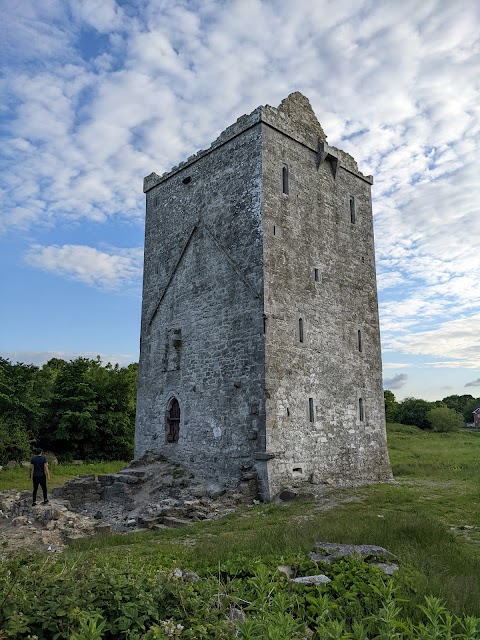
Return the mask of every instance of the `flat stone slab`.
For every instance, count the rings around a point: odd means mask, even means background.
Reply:
[[[306,576],[300,577],[292,579],[291,582],[299,584],[308,585],[313,585],[326,584],[331,582],[330,578],[322,574],[318,574],[320,575]]]
[[[355,545],[341,544],[322,542],[315,543],[315,548],[325,552],[323,553],[310,552],[309,557],[316,562],[325,562],[331,565],[338,557],[349,557],[358,556],[363,558],[369,556],[379,556],[388,559],[392,559],[396,557],[383,547],[372,545]]]
[[[190,524],[190,521],[185,519],[177,518],[169,516],[164,516],[160,518],[160,522],[168,527],[179,528],[187,525]]]

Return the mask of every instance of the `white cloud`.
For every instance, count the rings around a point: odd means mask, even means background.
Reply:
[[[92,247],[79,245],[47,246],[33,245],[25,256],[25,260],[30,266],[75,280],[103,289],[122,289],[138,283],[142,270],[142,249],[137,249],[101,251]]]
[[[396,369],[410,367],[413,365],[410,363],[402,363],[388,362],[384,362],[382,365],[383,369]]]
[[[440,0],[377,3],[340,0],[333,11],[329,0],[266,1],[148,2],[141,0],[123,3],[112,0],[23,0],[19,9],[6,11],[3,19],[8,66],[2,83],[5,138],[0,149],[4,169],[0,182],[0,231],[29,230],[78,220],[106,223],[119,218],[142,222],[144,203],[140,185],[145,174],[161,173],[210,142],[237,117],[266,102],[275,106],[292,91],[299,89],[308,96],[331,142],[353,154],[364,174],[374,173],[374,206],[383,352],[436,357],[435,366],[479,367],[478,334],[480,255],[471,240],[480,237],[478,202],[480,99],[478,75],[480,5],[473,0],[450,4]],[[139,264],[131,254],[68,245],[49,247],[38,245],[28,253],[29,264],[99,287],[119,288],[138,277]]]
[[[480,312],[467,317],[458,318],[442,323],[433,329],[425,331],[411,332],[407,335],[391,340],[390,347],[403,353],[415,355],[426,355],[434,356],[440,359],[437,366],[441,363],[445,366],[449,366],[448,360],[454,361],[456,366],[475,368],[480,368]]]
[[[101,33],[107,33],[119,30],[123,28],[124,15],[123,11],[115,0],[70,0],[69,7],[75,17],[82,23],[91,27]]]

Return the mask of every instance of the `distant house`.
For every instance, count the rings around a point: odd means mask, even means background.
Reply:
[[[480,402],[474,407],[473,412],[473,423],[475,428],[480,428]]]

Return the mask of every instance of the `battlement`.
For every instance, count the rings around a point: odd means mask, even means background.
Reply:
[[[327,137],[317,119],[308,99],[299,92],[294,92],[281,102],[277,108],[267,105],[257,107],[252,113],[240,116],[235,123],[226,128],[206,150],[200,150],[166,172],[160,175],[153,172],[144,178],[143,192],[146,193],[156,186],[233,139],[254,126],[263,123],[283,133],[292,139],[305,146],[315,153],[319,153],[320,146],[323,150],[328,147],[330,153],[335,155],[340,165],[371,184],[373,184],[373,176],[364,176],[358,169],[358,165],[352,156],[344,151],[326,144]]]

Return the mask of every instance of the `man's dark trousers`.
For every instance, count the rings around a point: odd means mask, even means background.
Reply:
[[[45,475],[40,477],[33,477],[33,498],[32,502],[36,502],[36,498],[39,485],[41,486],[43,492],[44,502],[48,500],[47,493],[47,486],[46,481],[47,479]]]

